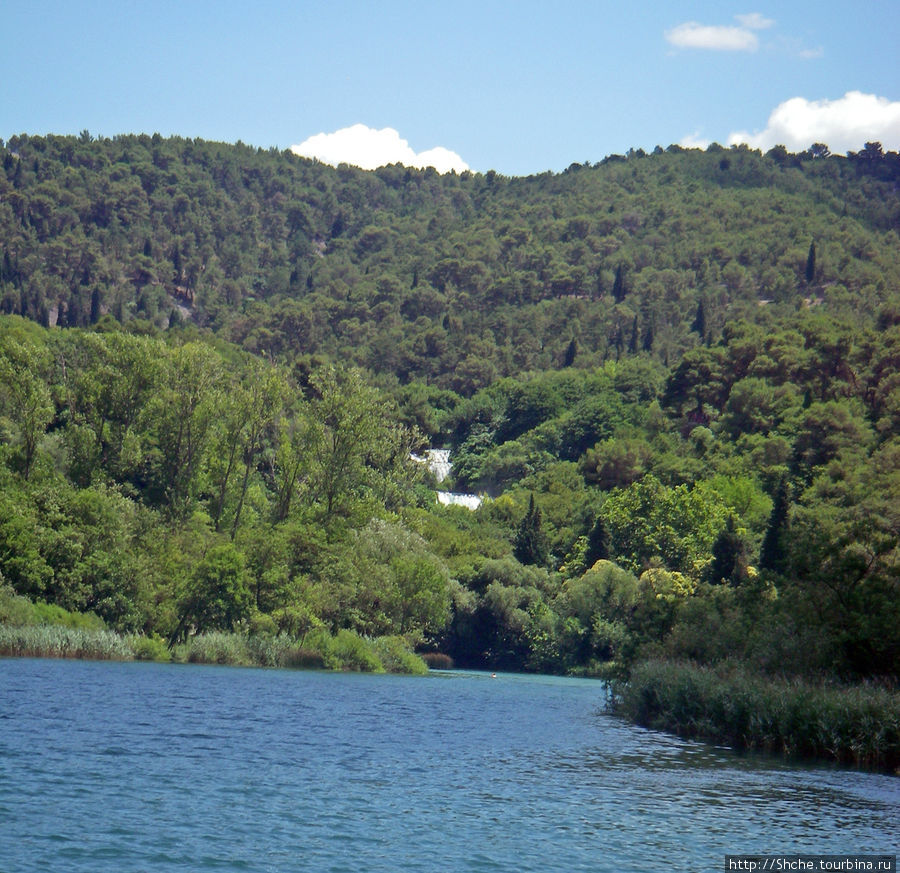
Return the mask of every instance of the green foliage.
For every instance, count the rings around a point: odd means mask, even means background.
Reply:
[[[711,558],[711,550],[718,532],[725,525],[726,509],[722,503],[714,501],[713,495],[681,485],[672,488],[662,484],[651,474],[639,482],[611,494],[603,504],[603,515],[609,526],[614,552],[632,572],[639,572],[654,559],[661,559],[668,569],[697,578]]]

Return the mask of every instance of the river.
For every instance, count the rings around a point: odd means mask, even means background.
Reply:
[[[453,672],[407,677],[130,663],[0,659],[0,871],[126,872],[133,871],[449,871],[566,871],[723,871],[726,853],[896,853],[900,813],[900,781],[894,777],[735,755],[729,751],[636,728],[603,712],[606,686],[596,681],[537,676]]]

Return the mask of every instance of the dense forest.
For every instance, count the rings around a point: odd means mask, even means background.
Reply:
[[[875,143],[842,157],[815,143],[808,151],[657,148],[528,178],[385,167],[373,172],[318,164],[286,152],[155,136],[93,137],[14,137],[0,152],[0,617],[92,614],[107,628],[157,642],[156,652],[220,630],[258,639],[357,638],[446,655],[463,665],[628,677],[637,663],[689,664],[788,680],[893,683],[900,670],[900,157]],[[441,485],[410,455],[431,446],[451,449],[452,477]],[[435,502],[435,488],[476,491],[488,497],[476,512]]]

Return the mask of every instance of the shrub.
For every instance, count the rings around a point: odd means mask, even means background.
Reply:
[[[422,658],[411,651],[402,637],[396,636],[389,636],[375,639],[372,644],[373,650],[382,663],[386,671],[390,673],[399,673],[415,675],[425,675],[429,670]]]
[[[353,631],[342,629],[333,638],[322,632],[310,634],[313,648],[321,652],[327,669],[369,672],[384,672],[384,666],[373,650],[371,644]]]
[[[20,626],[38,623],[33,604],[28,598],[17,594],[11,586],[5,585],[0,588],[0,624],[15,626]]]
[[[158,637],[138,635],[134,635],[126,639],[131,649],[136,660],[157,661],[167,661],[171,660],[171,654],[164,641]]]
[[[454,668],[454,661],[449,655],[439,652],[426,652],[419,655],[429,669],[437,669],[448,670]]]

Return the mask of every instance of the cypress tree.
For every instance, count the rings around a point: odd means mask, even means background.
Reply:
[[[712,550],[713,561],[709,569],[708,579],[713,585],[728,581],[732,584],[738,584],[744,576],[744,547],[743,542],[737,533],[733,516],[729,516],[724,529],[720,532],[713,545]]]
[[[628,346],[628,352],[632,355],[636,354],[638,350],[639,338],[638,316],[635,315],[633,322],[630,340]]]
[[[810,245],[806,264],[805,275],[806,283],[810,285],[813,281],[815,276],[816,260],[816,250],[814,240]]]
[[[515,558],[522,564],[545,565],[547,560],[548,552],[545,534],[542,529],[542,525],[540,509],[535,505],[534,497],[532,492],[530,498],[528,511],[520,524],[516,534],[513,553]]]
[[[615,302],[618,303],[622,303],[627,293],[625,285],[622,265],[618,265],[616,272],[612,292]]]
[[[609,531],[602,517],[598,515],[587,537],[587,546],[584,558],[585,567],[589,568],[599,560],[609,560],[611,552]]]
[[[691,326],[691,330],[696,332],[700,335],[701,339],[706,335],[706,323],[705,308],[703,300],[700,299],[694,321]]]
[[[577,354],[577,344],[575,339],[573,338],[570,342],[566,350],[564,358],[564,367],[569,367],[573,364]]]
[[[782,477],[775,495],[772,509],[761,546],[759,561],[759,568],[782,574],[788,570],[787,534],[789,526],[789,511],[790,505],[786,480]]]

